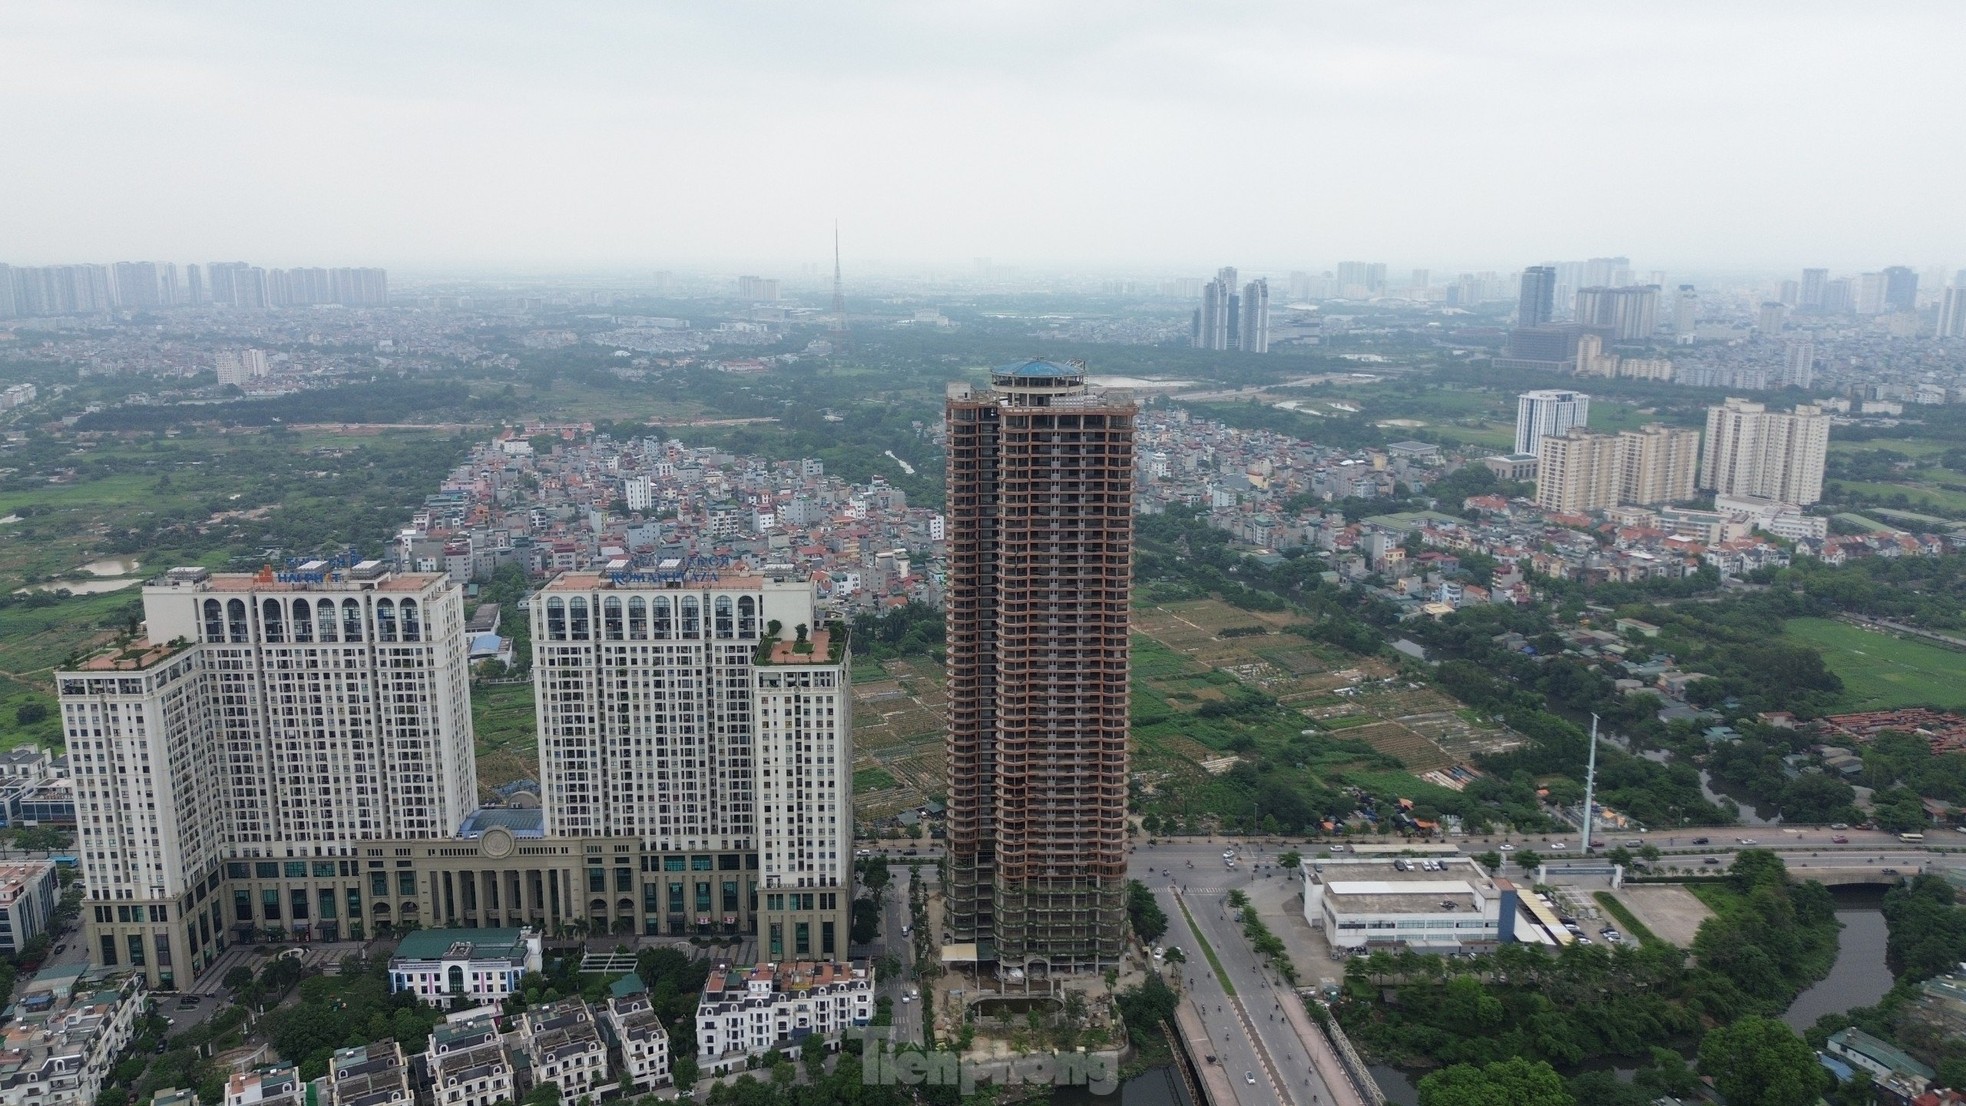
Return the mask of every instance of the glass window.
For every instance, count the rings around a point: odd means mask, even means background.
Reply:
[[[603,623],[605,639],[612,641],[619,641],[624,639],[624,627],[623,604],[618,596],[609,596],[603,602]]]
[[[692,596],[685,596],[680,601],[681,638],[692,639],[700,637],[700,607],[698,599]]]
[[[634,596],[629,599],[627,606],[628,628],[628,638],[635,640],[645,640],[647,636],[647,604],[641,596]]]
[[[231,879],[244,879],[250,877],[250,865],[241,861],[228,861],[226,865],[226,878]]]
[[[330,878],[336,876],[336,863],[332,860],[315,860],[312,865],[312,874],[318,878]]]
[[[388,896],[387,872],[370,872],[371,894],[379,898]]]
[[[323,600],[317,609],[317,624],[319,640],[324,643],[335,643],[337,639],[335,606],[332,600]]]
[[[421,642],[421,630],[419,606],[414,599],[404,599],[401,604],[401,620],[402,640],[406,642]]]
[[[387,643],[397,641],[397,629],[395,604],[393,600],[384,599],[377,601],[375,608],[375,617],[378,641]]]
[[[694,871],[709,871],[713,869],[714,858],[707,855],[690,856],[690,869]]]
[[[735,914],[739,908],[738,887],[737,880],[724,880],[722,884],[722,909],[725,914]]]
[[[303,921],[308,918],[310,906],[308,892],[304,889],[294,889],[290,891],[289,906],[292,918],[296,921]]]
[[[363,641],[363,622],[360,605],[352,598],[343,601],[342,606],[343,625],[342,630],[343,641],[350,643]]]
[[[810,955],[811,951],[810,932],[810,922],[795,922],[794,930],[795,936],[794,955]]]
[[[337,906],[336,895],[334,891],[325,889],[318,892],[319,914],[323,920],[334,920],[337,916]]]
[[[279,866],[277,862],[271,861],[257,861],[255,865],[255,877],[261,879],[271,879],[278,878],[279,872]]]
[[[283,643],[285,639],[283,614],[281,609],[282,605],[278,599],[267,598],[262,602],[262,628],[265,641],[269,643]]]
[[[126,937],[129,954],[129,963],[134,966],[143,966],[146,961],[146,954],[144,938],[139,934],[131,934]]]
[[[286,861],[284,867],[284,873],[287,878],[306,878],[308,865],[306,861]]]
[[[311,604],[306,599],[296,599],[293,604],[293,638],[296,643],[308,643],[312,641],[314,624]]]
[[[588,640],[590,636],[587,600],[583,597],[575,596],[568,601],[569,635],[574,640]]]
[[[587,890],[591,893],[604,893],[606,889],[606,873],[603,867],[588,867],[587,872]]]
[[[417,894],[417,881],[416,874],[412,871],[398,872],[398,894],[404,896],[413,896]]]

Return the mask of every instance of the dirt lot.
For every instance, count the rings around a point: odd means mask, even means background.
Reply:
[[[1674,885],[1628,885],[1613,894],[1643,923],[1658,937],[1682,948],[1690,947],[1700,924],[1713,914],[1708,907],[1683,887]]]

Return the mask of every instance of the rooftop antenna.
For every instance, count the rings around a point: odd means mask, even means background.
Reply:
[[[1583,853],[1588,855],[1592,846],[1592,831],[1594,820],[1594,782],[1598,732],[1598,715],[1593,712],[1591,734],[1583,812],[1583,822],[1581,844]]]
[[[834,319],[834,328],[830,337],[836,356],[847,348],[849,337],[840,256],[839,228],[836,219],[834,228],[835,246],[835,268],[831,309]]]

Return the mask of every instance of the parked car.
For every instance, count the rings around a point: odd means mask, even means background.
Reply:
[[[1845,844],[1849,843],[1848,835],[1838,834],[1832,837],[1832,843],[1837,844]]]
[[[1256,1081],[1252,1071],[1246,1070],[1244,1074],[1246,1084],[1254,1086]]]
[[[1845,830],[1849,829],[1848,824],[1839,822],[1831,824],[1829,828],[1833,830]]]

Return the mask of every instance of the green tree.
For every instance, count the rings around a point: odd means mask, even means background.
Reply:
[[[1418,1099],[1420,1106],[1577,1106],[1577,1102],[1568,1092],[1560,1075],[1546,1062],[1513,1057],[1480,1067],[1470,1064],[1457,1064],[1426,1076],[1420,1081]]]
[[[1133,880],[1127,884],[1127,911],[1135,933],[1143,942],[1151,943],[1157,940],[1168,930],[1168,919],[1152,893],[1141,881]]]
[[[1805,1041],[1780,1021],[1752,1015],[1708,1032],[1699,1049],[1699,1072],[1713,1079],[1716,1087],[1732,1106],[1813,1106],[1828,1085],[1828,1076]]]

